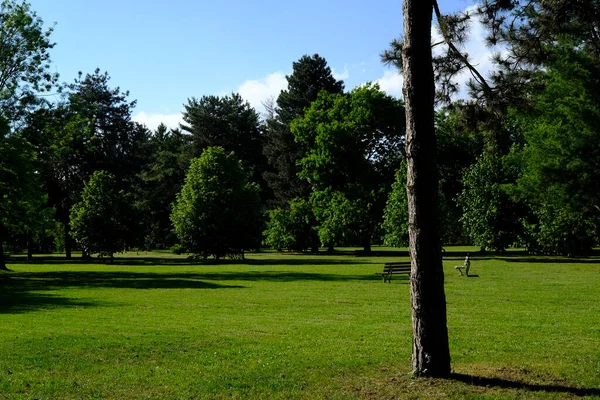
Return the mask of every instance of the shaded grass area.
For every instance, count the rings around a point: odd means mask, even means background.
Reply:
[[[600,397],[600,258],[573,259],[528,257],[517,251],[499,255],[475,254],[471,248],[445,249],[445,265],[449,331],[454,374],[449,380],[410,379],[411,333],[408,279],[403,276],[395,277],[391,284],[383,284],[377,275],[386,261],[407,259],[406,252],[383,249],[368,257],[346,248],[334,255],[309,255],[269,253],[251,254],[243,263],[198,263],[183,256],[128,253],[118,257],[114,266],[95,259],[85,263],[48,257],[30,262],[17,258],[9,265],[13,272],[0,274],[0,328],[5,339],[0,345],[0,399],[169,398],[542,398]],[[453,268],[470,251],[475,278],[460,277]]]

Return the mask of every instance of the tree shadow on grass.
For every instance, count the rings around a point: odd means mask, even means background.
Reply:
[[[100,303],[75,300],[49,293],[53,291],[68,288],[108,288],[145,290],[158,289],[244,289],[238,282],[249,281],[284,282],[303,281],[338,282],[364,280],[376,280],[380,279],[376,274],[347,275],[259,270],[240,272],[230,271],[198,273],[154,273],[111,271],[62,271],[16,272],[4,273],[0,278],[0,313],[15,313],[60,307],[83,307],[100,306]]]
[[[350,259],[338,259],[330,257],[320,257],[313,254],[286,254],[285,256],[273,258],[256,259],[248,258],[241,260],[230,260],[226,259],[218,261],[211,259],[206,260],[189,257],[182,258],[170,257],[146,257],[142,256],[136,257],[123,257],[115,256],[113,263],[106,258],[98,258],[96,257],[88,259],[76,258],[68,260],[63,257],[41,256],[36,256],[32,260],[28,260],[23,256],[12,256],[9,261],[12,264],[59,265],[99,265],[132,266],[190,266],[213,265],[255,265],[259,266],[276,265],[295,265],[299,266],[320,265],[352,265],[381,264],[381,262],[365,260],[360,258]]]
[[[556,385],[534,384],[518,381],[500,378],[495,378],[483,377],[457,373],[453,373],[450,378],[450,379],[471,385],[485,387],[497,387],[505,389],[511,389],[524,390],[534,392],[563,393],[568,395],[584,397],[587,396],[600,396],[600,389],[596,388],[580,388],[563,385]]]
[[[2,288],[2,293],[0,293],[0,314],[18,314],[36,311],[47,311],[58,308],[87,307],[98,307],[106,304],[96,301],[86,301],[79,299],[72,299],[53,294],[36,292],[24,290],[14,290]]]
[[[531,256],[529,257],[520,257],[512,258],[508,257],[504,258],[496,258],[496,260],[504,261],[508,262],[525,263],[544,263],[567,264],[596,264],[600,265],[600,258],[578,258],[556,257],[551,257]]]
[[[67,288],[116,288],[139,289],[235,289],[244,287],[237,285],[225,285],[202,281],[192,274],[160,274],[117,272],[73,271],[47,272],[14,272],[3,274],[0,278],[0,313],[18,313],[64,307],[91,307],[111,304],[94,301],[87,301],[65,297],[51,292]]]
[[[323,281],[327,282],[340,281],[375,280],[380,279],[376,274],[358,274],[360,275],[318,273],[287,271],[256,270],[251,271],[225,271],[205,272],[157,273],[126,271],[52,271],[30,272],[13,272],[8,279],[16,286],[22,289],[29,287],[33,290],[42,290],[50,288],[79,287],[97,287],[143,289],[208,289],[231,288],[245,288],[238,285],[231,286],[207,281],[216,281],[220,282],[233,281],[261,281],[282,282],[305,281]]]

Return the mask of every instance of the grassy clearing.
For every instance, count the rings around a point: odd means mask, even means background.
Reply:
[[[159,254],[124,254],[114,265],[68,263],[53,257],[37,263],[20,262],[8,265],[14,271],[0,275],[0,329],[4,339],[0,345],[0,399],[67,399],[300,398],[540,398],[600,397],[600,259],[531,258],[516,252],[496,257],[472,257],[472,273],[478,277],[460,277],[452,267],[463,261],[465,248],[445,252],[446,293],[454,377],[448,380],[410,379],[410,311],[407,278],[401,277],[386,285],[376,275],[385,261],[406,258],[406,252],[381,252],[369,257],[355,256],[352,251],[337,255],[251,254],[245,264],[197,265],[182,257]]]

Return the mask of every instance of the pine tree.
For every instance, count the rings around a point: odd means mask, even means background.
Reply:
[[[320,91],[324,90],[330,93],[342,93],[344,88],[343,82],[335,79],[324,58],[316,54],[312,56],[305,55],[293,64],[293,71],[291,75],[287,76],[288,88],[280,93],[277,99],[277,105],[275,117],[266,120],[267,128],[264,149],[269,165],[269,169],[265,174],[265,178],[274,195],[274,205],[285,208],[291,199],[298,197],[307,199],[309,190],[307,183],[302,181],[298,177],[299,168],[297,163],[304,153],[304,149],[294,141],[294,137],[290,130],[290,125],[293,120],[302,116],[304,112],[317,97]]]

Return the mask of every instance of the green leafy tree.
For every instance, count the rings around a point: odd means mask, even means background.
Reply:
[[[311,198],[312,208],[318,222],[316,228],[320,240],[322,244],[328,246],[329,250],[332,251],[335,245],[346,243],[354,243],[362,241],[364,244],[365,227],[369,227],[372,222],[369,213],[372,204],[367,203],[364,199],[349,199],[345,193],[339,191],[329,190],[312,192]],[[365,251],[370,251],[370,246],[365,244]]]
[[[79,200],[84,184],[89,178],[92,172],[89,164],[97,139],[92,136],[91,121],[74,112],[66,105],[61,105],[54,108],[42,108],[28,115],[23,133],[35,150],[41,179],[48,197],[48,202],[56,211],[56,219],[63,226],[59,232],[65,236],[60,239],[66,253],[67,259],[71,258],[72,240],[70,233],[70,212],[73,205]]]
[[[173,206],[171,217],[176,234],[183,245],[198,257],[214,256],[218,260],[223,257],[243,258],[245,250],[259,248],[261,239],[261,227],[262,213],[258,185],[249,182],[241,163],[232,152],[228,154],[220,147],[207,147],[200,157],[192,160],[184,185]]]
[[[310,202],[303,199],[293,199],[289,204],[289,209],[273,209],[268,212],[269,216],[265,232],[263,233],[265,244],[272,248],[277,250],[304,251],[314,246],[319,246],[314,243],[314,231],[313,222],[315,219]]]
[[[130,196],[118,188],[116,178],[112,175],[105,171],[95,171],[84,186],[80,202],[76,203],[72,208],[70,218],[72,235],[84,252],[91,255],[96,253],[100,256],[109,256],[112,262],[115,253],[124,251],[129,233],[131,210],[131,200]]]
[[[171,212],[171,204],[176,200],[176,194],[180,192],[186,175],[188,160],[184,153],[189,140],[178,129],[172,130],[161,124],[151,138],[152,152],[149,162],[141,173],[141,185],[139,195],[137,199],[137,206],[141,211],[140,216],[144,226],[144,246],[149,249],[168,248],[175,244],[176,240],[170,218]]]
[[[300,177],[310,183],[313,193],[311,200],[315,207],[315,214],[320,224],[319,230],[321,238],[328,238],[326,244],[340,244],[352,237],[369,251],[373,235],[381,220],[386,197],[393,180],[393,173],[403,156],[404,136],[404,116],[402,103],[382,92],[377,85],[368,84],[355,89],[347,94],[332,94],[322,91],[303,116],[293,121],[291,128],[297,142],[306,150],[299,162],[301,168]]]
[[[409,242],[408,229],[408,202],[406,190],[406,163],[404,160],[401,164],[396,174],[396,181],[393,183],[384,212],[384,217],[382,226],[384,233],[384,244],[395,247],[407,247]]]
[[[32,9],[28,2],[22,1],[3,0],[0,6],[0,67],[0,114],[7,119],[13,125],[19,121],[24,114],[40,103],[41,98],[39,94],[51,90],[58,78],[57,74],[51,72],[49,51],[55,46],[50,40],[52,28],[44,29],[43,22]]]
[[[293,120],[303,116],[305,110],[316,100],[319,93],[323,90],[329,93],[342,93],[344,88],[343,82],[335,79],[325,59],[317,54],[311,56],[305,55],[293,64],[293,73],[286,77],[288,84],[287,89],[281,92],[277,98],[274,112],[272,117],[266,119],[266,128],[264,150],[270,168],[265,174],[265,178],[274,195],[274,205],[284,209],[290,200],[297,198],[307,199],[311,189],[308,184],[298,178],[299,168],[297,164],[304,154],[304,150],[300,144],[296,142],[289,126]]]
[[[536,97],[532,113],[518,113],[518,119],[526,143],[517,153],[522,169],[517,185],[518,198],[525,201],[533,211],[535,218],[529,219],[526,228],[534,243],[530,248],[535,251],[550,254],[579,255],[588,253],[595,244],[600,232],[600,178],[598,174],[600,167],[600,151],[597,144],[600,139],[600,69],[594,55],[570,41],[562,41],[551,50],[547,73],[547,83],[544,91]]]
[[[509,186],[515,183],[519,172],[517,166],[510,166],[503,157],[496,155],[489,155],[481,158],[474,164],[466,170],[463,179],[464,189],[458,199],[463,211],[462,221],[474,244],[486,250],[502,251],[519,241],[522,235],[522,228],[521,219],[527,214],[521,202],[515,202],[508,191]]]
[[[91,139],[90,151],[86,152],[86,158],[81,160],[86,169],[84,175],[88,177],[95,171],[103,170],[114,176],[119,189],[130,193],[134,196],[133,204],[140,205],[143,199],[142,181],[141,172],[148,167],[152,154],[152,146],[150,142],[151,133],[146,127],[131,120],[131,113],[137,101],[128,101],[129,93],[109,86],[110,80],[109,74],[96,69],[93,74],[81,75],[72,84],[68,85],[68,111],[88,120]],[[130,223],[127,247],[141,247],[144,238],[143,227],[140,216],[143,212],[139,207],[131,207]]]
[[[80,75],[74,82],[68,86],[68,105],[70,112],[75,113],[89,121],[89,127],[93,143],[92,151],[88,153],[85,163],[88,169],[88,177],[94,171],[103,170],[115,176],[121,189],[125,189],[138,184],[137,177],[148,161],[150,154],[150,132],[143,126],[132,121],[130,116],[137,101],[128,101],[129,92],[121,92],[119,87],[112,89],[109,85],[110,77],[107,72],[102,73],[97,68],[93,74],[88,74],[84,77]]]
[[[9,233],[28,233],[36,229],[38,223],[43,225],[43,218],[46,201],[41,186],[39,176],[36,172],[36,155],[30,143],[25,140],[20,134],[9,134],[10,129],[6,120],[0,118],[0,269],[7,270],[4,258],[4,249],[3,244]],[[35,214],[40,211],[40,216]]]
[[[234,152],[241,161],[245,169],[250,176],[252,181],[258,183],[264,188],[262,175],[266,168],[266,160],[262,152],[263,136],[258,114],[239,94],[234,93],[229,96],[204,96],[199,99],[190,98],[184,106],[182,131],[188,134],[190,145],[188,153],[189,159],[199,157],[207,147],[222,147],[228,152]]]
[[[19,229],[26,225],[32,228],[32,222],[36,218],[30,213],[43,209],[40,188],[39,177],[36,172],[35,152],[20,131],[24,115],[38,107],[43,101],[40,94],[51,90],[57,79],[57,74],[51,73],[49,51],[55,45],[49,41],[53,28],[44,29],[43,22],[31,8],[30,3],[5,0],[0,4],[0,192],[0,268],[6,268],[3,258],[3,250],[2,243],[9,230]]]

